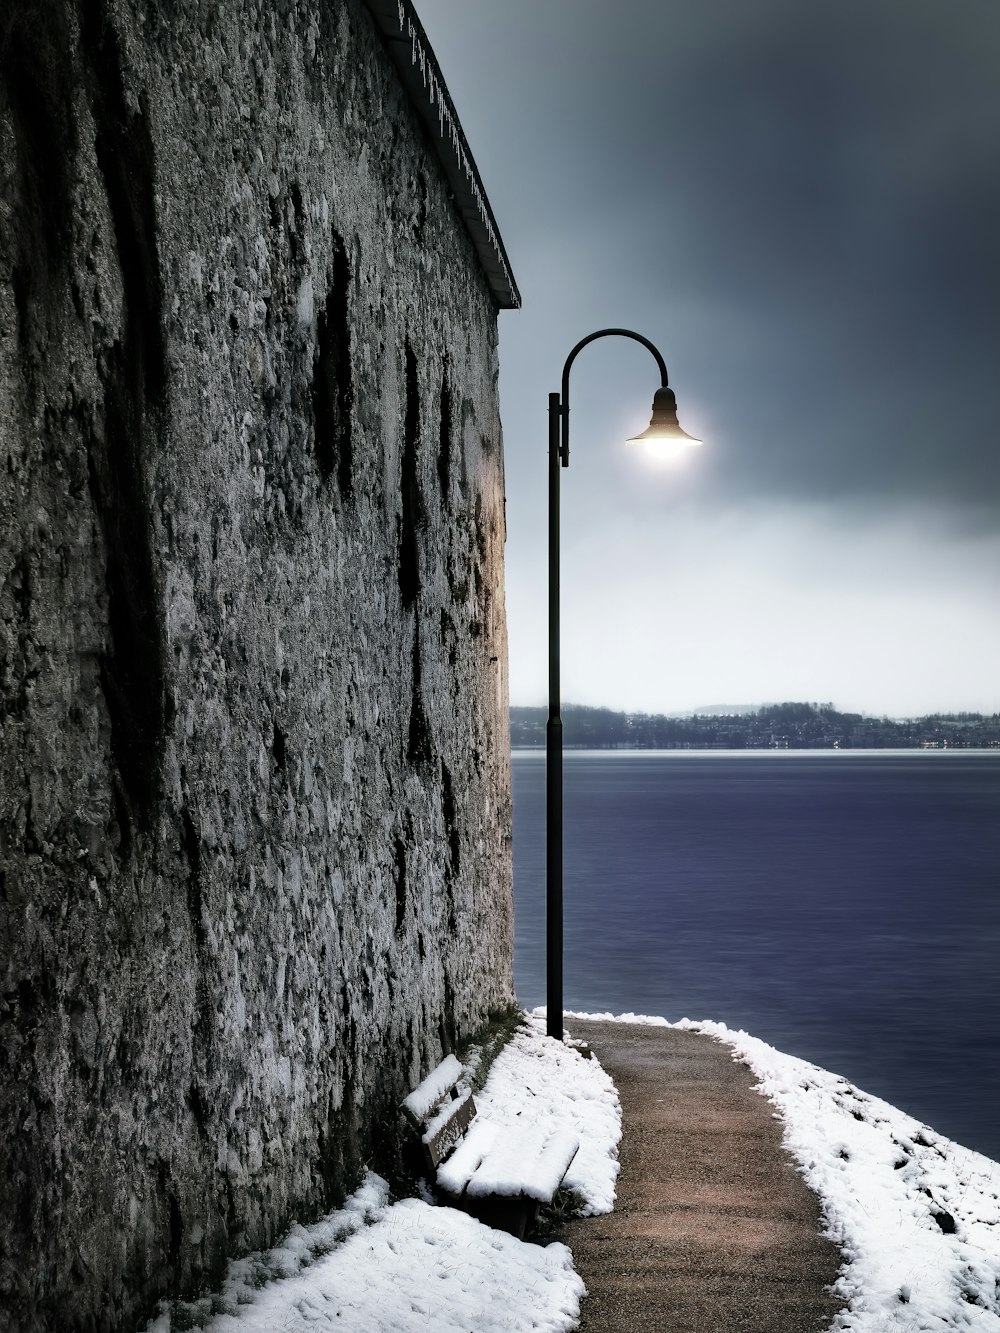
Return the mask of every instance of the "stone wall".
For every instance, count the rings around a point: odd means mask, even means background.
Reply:
[[[210,1282],[227,1255],[267,1245],[292,1216],[317,1212],[351,1185],[362,1163],[392,1157],[396,1101],[455,1039],[512,998],[502,450],[497,409],[496,304],[429,145],[361,0],[8,0],[0,17],[0,1101],[0,1328],[110,1330],[140,1327],[159,1297]]]

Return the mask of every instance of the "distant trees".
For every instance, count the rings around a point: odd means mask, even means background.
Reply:
[[[566,705],[562,712],[564,745],[570,748],[689,749],[802,748],[947,748],[1000,747],[1000,713],[988,717],[978,713],[933,714],[916,720],[881,719],[835,709],[831,703],[791,702],[764,705],[753,711],[736,714],[695,714],[684,717],[617,712],[606,708]],[[540,748],[545,746],[546,708],[515,706],[510,709],[511,739],[513,748]]]

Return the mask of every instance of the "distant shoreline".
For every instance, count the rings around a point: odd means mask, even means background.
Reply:
[[[678,716],[627,713],[567,704],[562,711],[564,749],[625,750],[779,751],[784,750],[819,751],[901,750],[928,751],[1000,749],[1000,714],[935,714],[913,719],[874,718],[855,713],[842,713],[828,704],[781,703],[738,714],[708,713]],[[512,749],[542,749],[545,745],[547,710],[543,707],[512,706],[509,711]]]
[[[735,748],[716,746],[688,746],[678,745],[663,747],[628,745],[563,745],[563,754],[645,754],[654,755],[677,754],[733,756],[744,754],[798,755],[827,754],[876,755],[911,754],[917,753],[943,755],[950,754],[1000,754],[1000,743],[985,745],[950,745],[946,746],[904,745],[875,747],[827,746],[746,746]],[[511,754],[545,754],[545,744],[511,744]]]

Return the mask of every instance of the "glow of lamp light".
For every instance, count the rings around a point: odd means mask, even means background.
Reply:
[[[652,436],[628,441],[628,443],[642,443],[648,457],[658,463],[674,464],[683,461],[688,455],[690,446],[701,446],[701,441],[688,436],[682,438],[675,436]]]

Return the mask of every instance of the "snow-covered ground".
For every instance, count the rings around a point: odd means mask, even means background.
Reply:
[[[866,1095],[844,1079],[722,1024],[684,1020],[674,1025],[722,1040],[753,1069],[784,1123],[786,1144],[821,1201],[827,1230],[845,1254],[835,1293],[844,1305],[828,1333],[930,1333],[951,1328],[1000,1333],[1000,1165],[946,1139],[882,1100]],[[277,1248],[231,1264],[220,1292],[193,1303],[165,1303],[146,1333],[168,1333],[199,1326],[213,1333],[319,1333],[337,1329],[351,1333],[495,1333],[533,1330],[566,1333],[576,1327],[584,1288],[564,1244],[530,1245],[484,1226],[462,1213],[409,1198],[390,1203],[387,1183],[371,1174],[345,1207],[311,1227],[295,1227]],[[565,1183],[580,1195],[587,1213],[608,1212],[613,1204],[621,1114],[616,1091],[596,1061],[546,1037],[538,1010],[495,1061],[485,1088],[475,1096],[482,1115],[507,1122],[521,1117],[578,1135],[582,1145]],[[603,1014],[577,1016],[670,1026],[664,1018]]]
[[[960,1328],[1000,1333],[1000,1164],[947,1139],[895,1107],[854,1087],[845,1079],[801,1059],[784,1054],[756,1038],[716,1022],[683,1020],[673,1026],[706,1034],[731,1046],[759,1077],[759,1090],[774,1103],[785,1127],[785,1144],[821,1201],[827,1233],[841,1247],[845,1262],[834,1291],[845,1307],[832,1323],[830,1333],[912,1333]],[[627,1014],[615,1020],[670,1026],[665,1019]],[[611,1020],[611,1014],[575,1016]]]
[[[344,1208],[313,1227],[295,1227],[280,1247],[231,1265],[221,1292],[198,1302],[165,1310],[148,1328],[148,1333],[198,1326],[220,1333],[316,1333],[332,1329],[348,1333],[409,1333],[414,1330],[448,1333],[500,1333],[512,1330],[570,1330],[576,1326],[583,1285],[573,1270],[570,1252],[564,1245],[534,1246],[484,1226],[463,1213],[407,1198],[390,1205],[387,1184],[372,1173]]]
[[[621,1112],[618,1094],[611,1079],[594,1059],[584,1059],[576,1050],[545,1036],[544,1018],[531,1016],[495,1060],[485,1087],[475,1096],[480,1115],[504,1123],[529,1122],[554,1132],[569,1131],[580,1139],[580,1147],[563,1181],[563,1187],[575,1191],[583,1199],[582,1213],[589,1216],[612,1211],[615,1197],[615,1183],[619,1170],[616,1150],[621,1134]]]
[[[573,1268],[571,1253],[564,1244],[533,1245],[487,1227],[462,1212],[409,1198],[390,1203],[388,1184],[372,1173],[344,1207],[311,1227],[296,1226],[278,1247],[230,1264],[221,1291],[194,1302],[165,1302],[146,1333],[172,1333],[196,1327],[215,1333],[489,1333],[567,1333],[577,1326],[584,1285]],[[581,1145],[564,1183],[581,1196],[585,1213],[608,1212],[613,1206],[621,1119],[617,1092],[598,1062],[544,1035],[544,1023],[530,1018],[495,1060],[484,1088],[475,1094],[479,1116],[506,1122],[522,1119],[579,1137]],[[478,1061],[474,1055],[467,1070],[471,1078]]]

